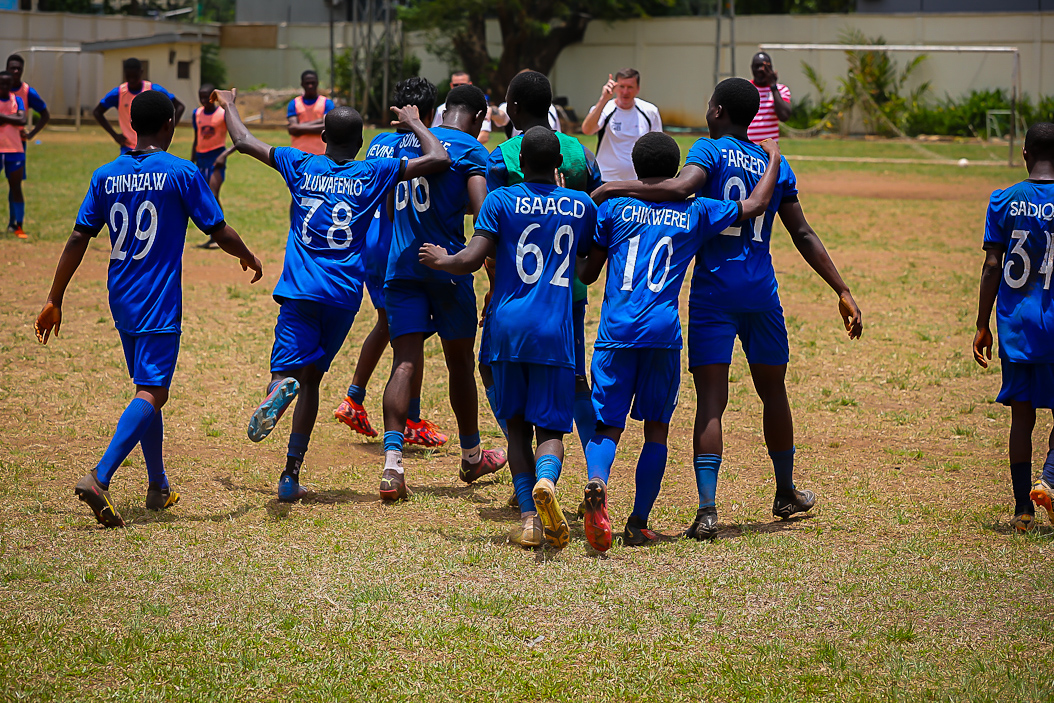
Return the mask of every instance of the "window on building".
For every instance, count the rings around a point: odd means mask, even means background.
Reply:
[[[177,79],[191,79],[191,61],[179,61],[177,65]]]

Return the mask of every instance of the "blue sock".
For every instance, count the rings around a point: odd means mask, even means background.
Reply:
[[[23,202],[19,202],[9,201],[11,213],[11,218],[16,225],[22,224],[24,219],[25,203]]]
[[[584,451],[595,435],[597,419],[594,407],[592,403],[590,391],[580,391],[575,393],[573,412],[576,427]]]
[[[471,435],[459,435],[459,440],[461,448],[465,450],[473,449],[480,446],[481,442],[480,432],[477,432]]]
[[[533,487],[535,483],[535,474],[529,470],[525,472],[512,475],[515,490],[521,514],[528,512],[536,511],[536,507],[533,498]]]
[[[716,507],[716,491],[719,471],[722,461],[722,456],[709,454],[699,454],[694,457],[694,466],[699,496],[699,508]]]
[[[548,454],[537,458],[535,472],[537,480],[545,478],[550,480],[555,485],[558,481],[560,476],[562,465],[561,461],[554,455]]]
[[[278,379],[276,380],[272,380],[269,384],[265,396],[270,394],[282,381],[284,379]]]
[[[299,472],[308,448],[310,439],[310,435],[296,432],[291,432],[289,436],[287,452],[287,459],[284,473],[289,474],[299,481]]]
[[[362,404],[366,395],[366,389],[362,387],[353,384],[348,387],[347,396],[357,403]]]
[[[635,478],[636,487],[633,514],[647,523],[652,508],[659,494],[667,463],[668,449],[665,444],[654,442],[644,442],[638,461]]]
[[[793,469],[795,450],[795,446],[790,449],[780,452],[768,452],[773,464],[776,486],[776,492],[779,494],[786,494],[795,491],[795,485],[793,481]]]
[[[1015,501],[1015,515],[1025,513],[1034,514],[1034,506],[1030,497],[1032,478],[1032,466],[1030,461],[1010,464],[1012,483]]]
[[[603,480],[605,484],[609,481],[611,469],[614,461],[617,445],[615,441],[608,436],[596,434],[586,446],[585,455],[589,480],[597,478]]]
[[[496,393],[495,386],[486,387],[486,396],[492,411],[498,424],[507,441],[508,439],[507,421],[497,418],[496,407]]]
[[[166,489],[169,485],[163,462],[163,444],[164,428],[162,411],[155,411],[152,422],[140,439],[140,444],[145,460],[149,483]]]
[[[403,448],[404,437],[404,433],[396,431],[384,431],[384,451],[397,451],[401,452]]]
[[[420,396],[416,398],[411,398],[408,411],[408,420],[415,422],[420,422],[421,408],[421,401]]]
[[[1041,478],[1050,486],[1054,486],[1054,449],[1048,452],[1042,471]]]
[[[114,473],[131,451],[140,441],[151,425],[155,411],[152,405],[144,399],[134,398],[121,416],[109,445],[96,468],[97,478],[104,487],[108,487]]]

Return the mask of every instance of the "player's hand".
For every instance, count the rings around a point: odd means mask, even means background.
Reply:
[[[862,331],[862,316],[859,308],[848,289],[839,296],[839,312],[843,320],[843,323],[850,339],[857,339],[861,337]]]
[[[29,141],[28,140],[28,136],[25,128],[23,127],[19,129],[19,134],[20,138],[24,143]]]
[[[610,73],[608,79],[603,87],[601,97],[604,102],[610,101],[613,97],[615,88],[618,85]]]
[[[236,103],[237,89],[233,88],[230,90],[214,90],[210,97],[211,102],[216,105],[225,109],[230,105]]]
[[[214,162],[214,168],[224,168],[226,164],[227,156],[225,155],[220,155]]]
[[[992,359],[993,336],[989,328],[986,327],[977,331],[973,343],[973,353],[975,361],[983,368],[989,368],[988,362]]]
[[[262,265],[258,257],[253,256],[251,260],[246,258],[240,259],[240,263],[242,267],[243,271],[252,270],[254,271],[254,275],[250,282],[251,284],[256,282],[262,278],[263,272]]]
[[[775,86],[778,80],[778,76],[770,63],[766,62],[762,64],[762,74],[763,74],[766,86]]]
[[[557,186],[562,188],[566,187],[566,180],[564,174],[557,169],[554,172],[554,181]]]
[[[759,144],[769,158],[769,160],[778,159],[780,158],[780,152],[778,142],[773,139],[766,139]]]
[[[434,244],[428,243],[423,243],[419,251],[419,262],[424,265],[434,269],[439,269],[442,259],[447,257],[447,252],[444,248]]]
[[[392,107],[390,108],[398,119],[391,121],[391,126],[408,130],[413,126],[413,123],[421,121],[418,109],[415,105],[408,105],[402,108]]]
[[[56,337],[58,337],[61,325],[62,315],[61,308],[48,301],[43,308],[38,317],[35,323],[35,331],[38,341],[42,344],[46,345],[50,337],[53,330]]]

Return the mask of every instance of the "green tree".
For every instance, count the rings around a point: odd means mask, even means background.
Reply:
[[[546,73],[550,72],[559,54],[566,46],[581,41],[588,25],[593,20],[612,21],[656,14],[674,5],[674,0],[411,0],[399,13],[408,29],[428,30],[432,38],[429,49],[472,75],[474,82],[485,88],[491,88],[496,96],[504,96],[511,78],[524,67]],[[486,40],[486,20],[488,16],[497,19],[501,33],[502,54],[496,58],[490,55]]]

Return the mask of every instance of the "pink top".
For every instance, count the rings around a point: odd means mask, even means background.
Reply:
[[[135,149],[137,144],[137,135],[132,127],[130,115],[130,110],[133,99],[144,91],[151,90],[153,84],[149,81],[144,80],[142,83],[142,88],[140,92],[134,94],[129,91],[127,82],[123,83],[119,86],[118,116],[121,132],[128,140],[130,149]]]
[[[770,86],[760,87],[754,84],[759,91],[760,97],[760,106],[757,114],[748,128],[748,137],[752,142],[757,143],[770,138],[778,141],[779,135],[779,121],[774,109],[774,99]],[[777,88],[781,97],[790,104],[791,94],[787,86],[777,83]]]
[[[312,105],[305,104],[302,96],[295,97],[294,104],[298,123],[311,122],[325,117],[326,98],[320,94]],[[291,146],[302,151],[318,155],[325,154],[325,145],[319,134],[303,134],[291,137]]]
[[[194,112],[197,138],[196,153],[203,153],[222,148],[226,145],[227,130],[225,122],[225,110],[219,106],[210,114],[206,112],[204,107],[198,107]]]
[[[10,124],[2,124],[0,127],[0,153],[23,153],[24,149],[20,134],[22,129],[18,126]],[[7,115],[13,115],[19,113],[18,100],[18,96],[12,92],[9,96],[7,100],[0,100],[0,114]]]

